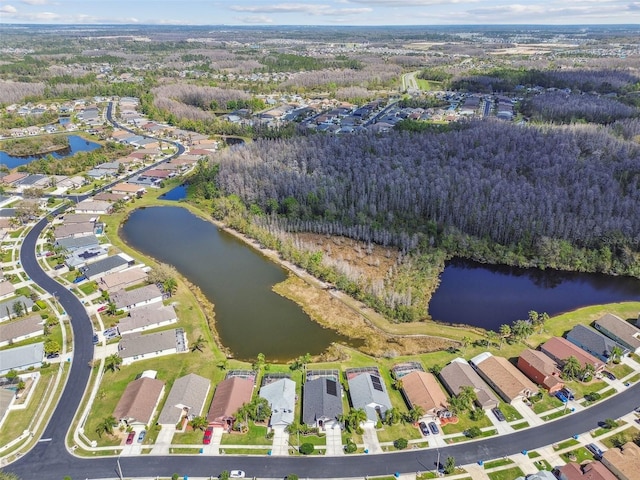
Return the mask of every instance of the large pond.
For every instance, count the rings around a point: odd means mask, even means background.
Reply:
[[[346,339],[312,321],[295,303],[272,292],[273,285],[286,279],[286,271],[231,235],[219,230],[216,226],[179,207],[152,207],[137,210],[132,213],[120,231],[122,238],[132,247],[165,263],[172,265],[193,283],[199,287],[215,306],[216,326],[222,343],[229,348],[236,358],[247,360],[255,359],[258,353],[264,353],[268,361],[287,361],[306,353],[319,354],[335,341],[347,342]]]
[[[509,324],[519,319],[528,319],[528,311],[546,312],[551,315],[569,311],[583,306],[624,301],[640,301],[640,280],[632,278],[551,270],[525,269],[503,266],[489,266],[463,260],[454,260],[447,265],[441,276],[441,283],[433,296],[429,306],[430,315],[434,320],[457,324],[467,324],[497,331],[502,324]]]
[[[9,168],[13,168],[30,163],[31,161],[51,155],[55,158],[59,159],[68,157],[82,151],[92,151],[101,147],[98,143],[89,141],[82,137],[77,135],[68,135],[69,147],[58,151],[32,156],[19,156],[21,157],[12,156],[3,151],[0,151],[0,164],[4,164]]]

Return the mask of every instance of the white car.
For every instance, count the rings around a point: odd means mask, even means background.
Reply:
[[[241,470],[231,470],[229,476],[231,478],[244,478],[245,476],[245,472]]]

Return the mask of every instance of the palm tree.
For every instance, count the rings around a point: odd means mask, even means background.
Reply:
[[[511,335],[512,334],[510,326],[506,324],[502,324],[499,329],[500,339],[500,343],[499,348],[501,349],[503,343],[505,339],[508,339]]]
[[[208,422],[205,416],[196,416],[188,422],[188,425],[194,430],[199,430],[204,431],[208,426]]]
[[[477,400],[477,396],[476,392],[474,388],[470,386],[463,386],[457,396],[460,400],[464,406],[464,410],[471,410],[473,403]]]
[[[413,423],[417,422],[424,414],[424,409],[422,406],[418,405],[413,405],[413,407],[409,410],[408,415],[409,420]]]
[[[566,359],[562,369],[562,373],[569,379],[573,379],[577,378],[581,374],[582,370],[580,363],[575,356],[571,356]]]
[[[449,398],[448,403],[448,410],[452,412],[453,414],[457,415],[465,410],[465,406],[463,400],[459,397],[461,396],[454,396]]]
[[[486,333],[486,338],[488,345],[487,345],[489,348],[492,344],[495,345],[498,339],[499,335],[498,333],[492,330],[488,330]]]
[[[119,355],[114,353],[105,358],[104,369],[105,371],[109,370],[113,372],[120,369],[120,365],[122,364],[122,359]]]
[[[394,378],[392,382],[392,388],[396,390],[401,390],[403,387],[403,382],[401,378]]]
[[[113,435],[113,429],[118,423],[113,415],[108,417],[106,417],[97,425],[95,430],[100,438],[103,433],[107,433],[109,435]]]
[[[367,416],[365,410],[361,408],[355,409],[352,408],[346,418],[347,427],[349,431],[355,431],[359,429],[361,424],[367,420]]]
[[[595,373],[595,368],[593,364],[587,363],[581,373],[581,378],[583,382],[588,378],[592,378]]]
[[[390,426],[395,424],[399,422],[401,418],[401,416],[400,411],[396,407],[388,409],[385,413],[385,422]]]
[[[467,336],[464,336],[461,341],[462,346],[465,351],[471,342],[471,338]]]
[[[228,359],[223,359],[225,360],[222,360],[217,363],[217,367],[221,370],[226,370],[228,367]]]
[[[301,428],[301,424],[296,420],[295,420],[284,429],[290,434],[296,434],[297,438],[297,444],[299,447],[300,443],[300,437],[299,439]]]
[[[191,351],[193,352],[197,350],[202,353],[204,347],[206,343],[206,342],[205,338],[201,335],[199,335],[199,336],[192,345],[191,347]]]
[[[106,310],[109,315],[115,315],[117,312],[117,307],[114,301],[109,301],[108,305],[107,310]]]
[[[163,286],[164,290],[168,293],[169,293],[169,296],[173,296],[173,295],[177,289],[178,283],[177,285],[177,281],[173,278],[168,278],[164,281]]]
[[[436,376],[438,376],[440,373],[442,369],[443,368],[439,365],[438,364],[434,365],[429,368],[429,372]]]
[[[613,362],[614,363],[618,363],[620,358],[624,352],[622,348],[620,346],[616,345],[611,349],[609,360]]]

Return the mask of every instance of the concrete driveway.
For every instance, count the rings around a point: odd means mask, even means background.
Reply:
[[[333,456],[344,455],[344,451],[342,441],[342,430],[340,424],[336,424],[330,427],[325,427],[326,437],[326,455]]]

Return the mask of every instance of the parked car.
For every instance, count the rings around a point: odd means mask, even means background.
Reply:
[[[601,449],[594,444],[592,443],[591,443],[586,445],[586,447],[597,459],[602,457],[603,453]]]
[[[603,371],[602,374],[606,377],[611,380],[615,380],[616,378],[614,374],[608,371]]]
[[[439,432],[439,430],[437,424],[434,422],[429,422],[428,426],[432,433],[434,434],[438,434]]]
[[[46,355],[46,358],[49,359],[54,359],[59,357],[59,353],[55,352],[57,353],[50,353]]]
[[[99,312],[102,312],[108,309],[108,305],[104,305],[100,307],[96,310]]]
[[[561,391],[559,391],[555,393],[555,396],[563,403],[567,403],[568,399]]]
[[[138,443],[142,443],[146,435],[146,430],[142,430],[139,434],[137,440]]]
[[[126,440],[126,444],[129,445],[130,445],[133,443],[135,436],[135,431],[131,431],[128,435]]]
[[[94,333],[92,339],[93,344],[96,345],[99,343],[99,339],[98,335]]]
[[[205,430],[203,440],[203,444],[207,445],[210,444],[212,436],[213,431],[213,427],[209,427]]]
[[[425,422],[419,422],[419,427],[422,434],[422,435],[427,436],[430,434],[429,428],[427,426]]]
[[[570,389],[568,387],[564,387],[564,388],[560,390],[569,400],[574,400],[574,392]]]
[[[494,414],[498,421],[505,421],[505,417],[502,411],[497,407],[496,407],[492,409],[492,413]]]
[[[232,478],[244,478],[245,476],[245,472],[241,470],[231,470],[229,473],[229,477]]]

